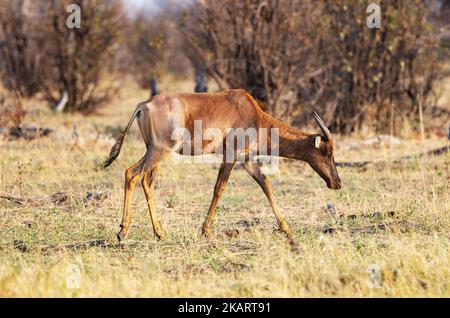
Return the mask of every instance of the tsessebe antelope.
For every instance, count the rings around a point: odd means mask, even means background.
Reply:
[[[155,235],[162,240],[163,233],[156,211],[154,201],[154,184],[161,162],[172,152],[184,154],[183,149],[194,147],[193,140],[174,140],[172,133],[175,129],[184,128],[194,134],[194,120],[201,120],[205,129],[211,127],[219,130],[221,134],[219,144],[226,144],[228,128],[256,129],[267,128],[266,132],[274,128],[278,130],[278,143],[271,145],[271,134],[257,136],[257,143],[263,140],[269,144],[268,156],[275,154],[281,157],[303,160],[309,164],[322,178],[330,189],[341,189],[341,181],[337,172],[333,155],[333,143],[330,132],[318,115],[312,113],[323,134],[308,134],[291,127],[263,112],[250,94],[240,88],[216,93],[187,93],[158,95],[145,102],[138,104],[127,126],[112,148],[109,157],[103,165],[107,168],[118,156],[125,137],[136,117],[147,151],[143,158],[125,171],[125,190],[123,214],[120,231],[117,235],[119,241],[123,240],[128,232],[131,219],[130,207],[132,193],[137,182],[141,179],[146,198]],[[270,181],[261,171],[257,164],[249,161],[250,145],[246,143],[243,150],[244,154],[243,167],[261,187],[269,201],[275,215],[280,231],[284,232],[292,243],[292,232],[275,201]],[[210,207],[201,232],[208,237],[219,199],[223,192],[232,169],[238,159],[237,156],[233,161],[223,160],[220,167]],[[207,141],[203,141],[200,146],[204,152],[214,153],[214,149]]]

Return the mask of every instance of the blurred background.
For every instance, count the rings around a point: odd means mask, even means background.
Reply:
[[[430,134],[447,135],[450,110],[450,0],[389,0],[375,1],[381,6],[381,28],[369,29],[366,24],[368,1],[258,0],[233,1],[227,0],[176,1],[172,0],[77,0],[0,0],[0,127],[20,127],[26,119],[27,111],[23,101],[31,99],[42,101],[55,112],[79,113],[84,115],[97,114],[126,87],[135,85],[152,95],[164,93],[171,82],[185,82],[172,91],[210,92],[230,88],[245,88],[256,98],[264,110],[296,127],[300,127],[310,120],[312,109],[319,111],[331,129],[342,134],[359,133],[381,133],[425,137]],[[65,24],[70,13],[65,10],[72,1],[81,7],[81,28],[69,29]]]

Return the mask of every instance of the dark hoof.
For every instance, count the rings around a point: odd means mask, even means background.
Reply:
[[[121,232],[118,232],[116,235],[117,238],[119,243],[120,243],[125,239],[125,235]]]
[[[209,229],[205,228],[203,228],[202,231],[202,236],[204,236],[204,237],[209,239],[211,237],[211,233]]]
[[[155,234],[155,235],[159,242],[160,241],[161,241],[165,239],[165,235],[163,234]]]
[[[291,249],[291,250],[293,253],[297,253],[297,254],[301,253],[301,249],[300,245],[292,241],[289,242]]]

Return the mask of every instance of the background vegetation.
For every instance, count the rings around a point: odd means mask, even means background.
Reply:
[[[412,129],[419,131],[438,114],[448,119],[449,111],[436,106],[441,92],[440,84],[449,72],[445,65],[449,50],[444,38],[449,29],[445,2],[440,9],[435,9],[436,1],[412,1],[384,0],[379,3],[382,9],[381,29],[370,29],[366,26],[367,0],[354,0],[341,2],[298,0],[230,1],[208,0],[181,4],[173,1],[160,2],[159,10],[149,12],[143,11],[133,17],[127,16],[121,1],[114,0],[79,1],[83,14],[83,28],[71,30],[65,26],[67,1],[16,1],[2,0],[1,12],[0,55],[3,72],[2,81],[5,87],[26,98],[39,93],[53,108],[66,92],[68,99],[66,110],[89,113],[106,104],[114,95],[114,89],[121,84],[114,81],[126,75],[132,76],[141,87],[149,88],[151,79],[159,80],[168,73],[180,79],[199,71],[205,72],[218,88],[245,88],[257,98],[265,110],[280,118],[298,126],[305,123],[312,109],[320,111],[328,125],[335,131],[345,133],[360,130],[365,126],[374,131],[396,133],[402,133],[404,121],[408,120]]]

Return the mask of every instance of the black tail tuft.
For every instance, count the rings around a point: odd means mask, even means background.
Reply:
[[[120,151],[126,135],[132,124],[136,116],[140,115],[141,107],[142,103],[140,103],[136,108],[131,117],[126,128],[122,133],[117,139],[116,142],[111,149],[109,157],[104,163],[104,168],[108,167],[119,155]]]
[[[105,168],[112,164],[113,161],[116,160],[119,155],[121,149],[126,133],[124,132],[117,138],[116,142],[111,149],[110,154],[108,158],[104,163],[104,168]]]

